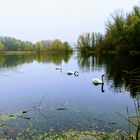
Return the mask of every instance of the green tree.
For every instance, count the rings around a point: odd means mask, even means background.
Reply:
[[[67,44],[69,43],[65,41],[63,44],[64,50],[66,53],[71,52],[69,51],[73,51],[69,44]]]
[[[69,42],[63,42],[65,43],[62,42],[58,39],[54,40],[53,40],[47,48],[47,51],[54,52],[64,53],[73,52],[73,50],[68,43]]]
[[[126,20],[124,14],[121,12],[116,12],[115,14],[110,17],[112,17],[112,21],[108,21],[108,23],[106,25],[106,32],[105,37],[106,47],[110,50],[114,50],[118,52],[128,52],[129,48],[127,44],[128,43],[127,40],[127,31]]]
[[[6,50],[5,49],[5,48],[4,44],[0,41],[0,51]]]
[[[44,50],[44,46],[42,42],[37,42],[35,45],[35,50],[38,52],[42,52]]]
[[[100,48],[98,47],[102,48],[103,44],[103,35],[100,33],[93,33],[95,32],[91,33],[92,34],[89,33],[83,34],[79,36],[77,44],[77,48],[83,53],[88,53],[89,51],[93,51],[97,49],[97,47]]]
[[[136,6],[135,8],[134,6],[132,13],[129,14],[127,18],[127,27],[128,31],[127,29],[128,36],[127,36],[130,48],[130,50],[140,51],[140,36],[139,38],[140,34],[140,8]]]
[[[94,50],[95,48],[95,36],[94,31],[91,35],[91,49]]]
[[[86,52],[90,49],[91,45],[90,46],[91,42],[90,37],[90,33],[87,33],[80,35],[77,42],[77,48],[82,52]]]

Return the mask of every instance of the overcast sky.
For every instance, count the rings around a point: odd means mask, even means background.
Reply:
[[[118,9],[122,9],[126,12],[131,10],[134,5],[140,5],[139,0],[0,0],[0,36],[9,36],[17,38],[17,39],[33,41],[34,42],[39,40],[50,39],[50,40],[58,38],[64,41],[64,40],[68,41],[73,42],[77,41],[79,34],[86,32],[100,32],[104,33],[105,27],[105,23],[108,19],[111,13]]]

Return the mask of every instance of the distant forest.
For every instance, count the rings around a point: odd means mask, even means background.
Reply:
[[[90,33],[83,33],[83,34],[79,36],[77,43],[77,49],[82,53],[104,53],[108,53],[129,54],[139,54],[140,56],[140,7],[136,6],[135,6],[130,13],[125,14],[121,11],[117,11],[117,12],[111,15],[111,18],[106,24],[105,34],[97,33],[94,32]],[[73,48],[67,43],[69,42],[62,42],[58,39],[51,41],[44,40],[33,44],[32,42],[18,40],[14,38],[10,37],[0,37],[0,51],[1,55],[4,52],[11,51],[20,51],[41,52],[55,52],[64,53],[73,52]]]
[[[40,41],[34,44],[31,42],[18,40],[14,38],[10,37],[0,37],[0,51],[1,53],[7,51],[26,51],[43,52],[56,52],[65,53],[72,52],[73,50],[69,44],[67,43],[69,42],[62,42],[58,39],[51,41],[43,40],[45,41]]]
[[[83,53],[89,52],[106,53],[111,53],[128,54],[132,53],[136,54],[140,54],[140,7],[136,6],[135,6],[130,13],[123,14],[123,12],[121,11],[116,11],[112,16],[111,14],[111,18],[106,24],[105,34],[104,35],[100,33],[86,33],[79,36],[77,43],[77,48]]]

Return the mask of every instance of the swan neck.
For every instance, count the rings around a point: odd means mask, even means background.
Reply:
[[[102,80],[104,83],[104,75],[102,75]]]

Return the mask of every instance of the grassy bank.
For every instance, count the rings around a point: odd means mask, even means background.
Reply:
[[[22,55],[35,54],[65,54],[65,53],[57,51],[43,51],[39,52],[35,51],[0,51],[0,55]],[[66,52],[69,53],[74,53],[72,52]]]
[[[33,51],[0,51],[0,55],[17,55],[30,54],[34,54],[38,52]]]
[[[119,53],[116,51],[107,51],[99,52],[95,50],[94,51],[88,50],[90,51],[81,52],[81,54],[86,54],[90,55],[94,54],[95,55],[105,54],[109,54],[113,55],[111,54],[118,55],[125,55],[136,56],[140,56],[140,51],[130,51],[127,53]]]
[[[53,130],[49,130],[49,131],[42,133],[35,134],[35,135],[30,137],[26,136],[29,135],[33,133],[34,132],[30,131],[27,134],[27,135],[20,133],[17,137],[17,139],[28,139],[29,137],[34,140],[135,140],[135,134],[128,135],[127,133],[118,131],[118,130],[114,132],[101,132],[92,130],[84,131],[74,131],[76,130],[63,131],[62,133],[58,133]]]

